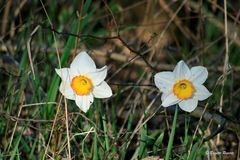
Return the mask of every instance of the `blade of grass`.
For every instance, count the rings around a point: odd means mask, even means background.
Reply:
[[[191,151],[189,158],[189,160],[193,160],[196,159],[197,152],[199,143],[198,142],[194,144]]]
[[[93,160],[98,160],[98,147],[97,138],[97,134],[95,131],[94,136],[94,143],[93,156]]]
[[[107,152],[109,152],[110,146],[108,135],[107,125],[107,121],[105,113],[104,115],[103,113],[102,120],[104,132],[105,142]]]
[[[113,137],[115,137],[116,139],[117,135],[117,117],[116,113],[117,113],[116,107],[117,105],[113,103],[111,113],[111,121],[112,131]],[[113,144],[112,142],[112,146],[111,149],[112,147],[112,152],[114,156],[116,155],[117,157],[117,147],[115,141]]]
[[[35,160],[36,158],[34,154],[35,149],[37,145],[38,139],[35,139],[33,144],[31,148],[32,148],[29,155],[30,159]]]
[[[127,141],[130,135],[131,135],[130,131],[131,133],[131,130],[133,122],[133,115],[131,112],[128,119],[127,127],[127,131],[124,137],[124,139],[126,143],[124,143],[122,151],[121,150],[122,159],[126,159],[125,158],[127,151]]]
[[[168,143],[167,152],[165,158],[165,160],[168,160],[170,157],[172,149],[174,138],[176,126],[178,111],[178,106],[176,106],[174,117],[174,118],[171,130],[170,138]]]
[[[154,144],[153,148],[153,152],[155,156],[156,155],[158,151],[158,147],[159,148],[161,143],[162,143],[164,136],[164,131],[162,131],[162,132],[159,136]]]
[[[189,138],[188,132],[189,128],[190,118],[187,118],[186,116],[185,121],[185,131],[183,144],[185,145],[186,153],[188,153],[189,141],[190,141]],[[181,157],[185,157],[182,159],[187,159],[187,154],[185,154]]]
[[[15,158],[19,153],[18,149],[19,147],[20,142],[22,137],[22,134],[25,128],[24,126],[21,130],[20,134],[17,136],[18,137],[14,139],[14,147],[12,152],[10,152],[11,155],[10,160],[14,160]]]
[[[147,153],[146,146],[148,140],[147,137],[148,139],[147,134],[147,125],[145,124],[142,128],[140,134],[141,134],[140,137],[140,143],[138,153],[138,158],[142,159],[142,158],[146,156]]]
[[[83,8],[83,14],[85,15],[87,12],[89,8],[92,1],[93,0],[86,0],[86,1]]]

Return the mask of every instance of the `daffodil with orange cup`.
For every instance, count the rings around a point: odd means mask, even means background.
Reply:
[[[57,74],[61,77],[62,82],[61,82],[59,90],[66,98],[71,100],[75,100],[76,104],[83,112],[87,112],[90,106],[93,102],[94,101],[94,97],[99,98],[107,98],[112,96],[112,91],[110,87],[104,80],[106,78],[107,72],[107,66],[105,66],[99,69],[97,69],[95,63],[91,57],[84,51],[82,51],[77,55],[73,61],[70,66],[70,68],[66,68],[56,69]]]
[[[208,97],[212,95],[208,90],[203,84],[206,80],[208,76],[208,72],[206,68],[202,66],[196,66],[189,69],[189,67],[181,60],[174,69],[173,72],[167,71],[157,73],[154,77],[154,81],[156,86],[159,88],[162,93],[161,99],[162,101],[162,105],[163,107],[167,107],[172,105],[179,104],[179,107],[183,110],[188,112],[192,112],[197,106],[198,105],[198,101],[201,101],[207,99]]]

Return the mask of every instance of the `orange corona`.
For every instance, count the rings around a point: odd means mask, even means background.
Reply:
[[[76,76],[72,79],[71,84],[71,86],[73,90],[74,90],[77,95],[81,96],[85,95],[89,95],[89,94],[92,90],[93,87],[92,82],[88,77],[84,76]]]
[[[195,89],[191,82],[187,80],[179,80],[181,81],[177,81],[174,85],[173,88],[173,92],[174,94],[177,98],[182,100],[187,99],[192,97],[194,92],[195,92]]]

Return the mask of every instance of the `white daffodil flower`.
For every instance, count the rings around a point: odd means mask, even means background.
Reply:
[[[107,66],[102,67],[101,69],[97,69],[95,63],[89,55],[84,51],[78,54],[73,61],[70,66],[70,68],[55,69],[57,73],[61,78],[62,81],[59,89],[62,94],[68,99],[75,100],[76,104],[83,112],[87,112],[91,104],[93,103],[94,97],[99,98],[107,98],[112,96],[112,91],[110,87],[104,80],[106,78],[107,72]]]
[[[206,80],[208,76],[208,72],[206,68],[202,66],[197,66],[190,69],[188,67],[185,63],[181,60],[174,69],[173,72],[166,71],[157,73],[154,77],[154,81],[156,86],[163,92],[161,98],[163,107],[167,107],[175,104],[179,104],[180,108],[185,111],[190,112],[191,112],[197,107],[198,103],[198,101],[201,101],[206,99],[210,96],[212,95],[208,90],[203,84]]]

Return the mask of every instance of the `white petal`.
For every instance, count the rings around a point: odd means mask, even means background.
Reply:
[[[163,93],[162,92],[161,99],[162,103],[163,101],[164,100],[165,100],[168,95],[169,94]]]
[[[75,100],[75,94],[73,90],[70,85],[69,81],[62,81],[59,88],[60,92],[68,99]]]
[[[112,96],[112,91],[109,85],[104,81],[99,85],[94,87],[93,89],[93,93],[94,97],[99,98],[107,98]]]
[[[91,80],[94,86],[98,85],[102,82],[103,82],[106,77],[107,73],[107,66],[105,66],[100,69],[98,69],[94,72],[86,74],[88,75]]]
[[[176,80],[187,79],[191,76],[191,72],[189,68],[182,59],[181,61],[177,63],[176,67],[175,67],[173,72],[175,76],[175,78]]]
[[[161,101],[163,102],[166,98],[168,96],[173,93],[170,91],[167,92],[163,92],[161,96]]]
[[[79,72],[79,74],[83,74],[91,72],[94,72],[96,70],[96,66],[95,63],[91,57],[84,51],[81,52],[77,55],[73,61],[70,66],[71,70],[73,68]]]
[[[203,84],[206,80],[208,76],[208,72],[206,68],[202,66],[195,66],[197,67],[192,67],[191,70],[191,75],[190,80],[195,83]]]
[[[76,96],[76,103],[79,108],[84,112],[86,113],[89,109],[91,104],[93,103],[93,95],[91,94],[84,96]]]
[[[210,93],[206,87],[202,85],[200,85],[194,84],[194,86],[196,90],[196,92],[194,94],[194,98],[198,99],[200,101],[207,99],[208,97],[212,95],[212,93]]]
[[[60,76],[63,81],[67,81],[68,78],[69,80],[69,68],[62,68],[60,69],[55,69],[56,73]]]
[[[166,96],[164,100],[162,102],[162,106],[165,107],[166,107],[179,103],[180,101],[172,92],[170,95]]]
[[[197,99],[192,98],[190,99],[184,100],[179,103],[180,108],[185,111],[187,112],[191,112],[197,107],[198,101]]]
[[[78,69],[75,68],[71,68],[70,67],[69,72],[70,81],[76,76],[82,75],[76,70]]]
[[[172,88],[174,81],[174,76],[173,72],[159,72],[161,73],[157,73],[154,77],[154,82],[157,87],[163,92],[167,92],[172,89]]]

